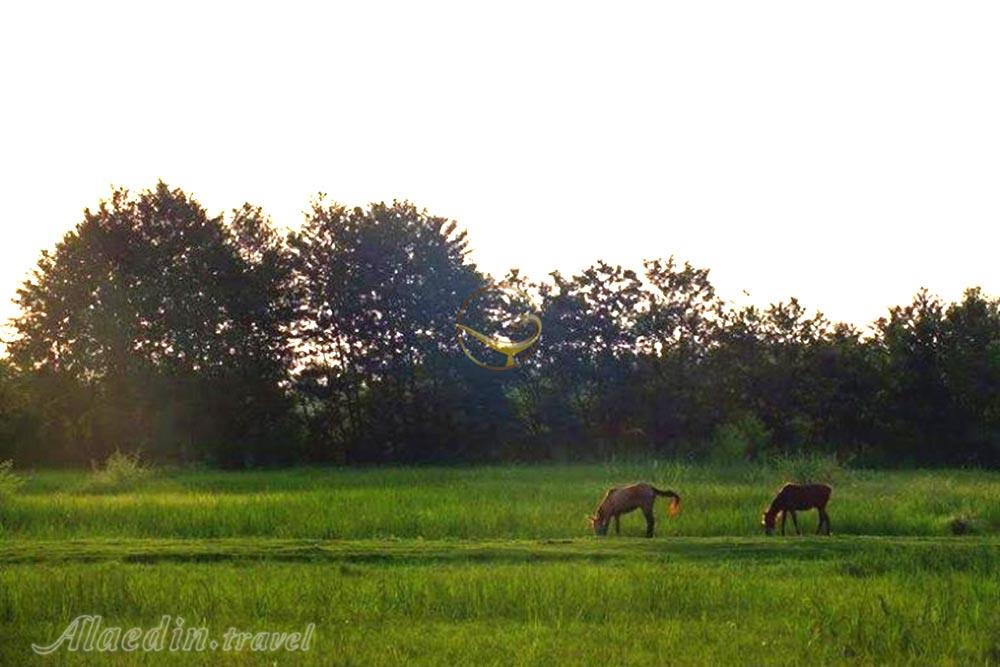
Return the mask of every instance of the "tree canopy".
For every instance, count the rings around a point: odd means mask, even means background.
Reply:
[[[639,455],[752,459],[782,452],[820,451],[868,464],[1000,464],[1000,300],[971,287],[959,302],[949,304],[921,289],[910,304],[894,306],[866,331],[831,321],[792,298],[765,308],[733,306],[716,295],[707,270],[666,257],[649,259],[637,270],[598,261],[574,276],[555,273],[536,283],[514,270],[496,282],[526,296],[545,322],[542,339],[513,372],[489,372],[467,361],[455,344],[455,316],[466,297],[494,280],[470,262],[468,237],[456,224],[403,201],[352,208],[317,196],[299,228],[286,235],[258,207],[248,204],[214,217],[188,194],[160,183],[139,193],[116,190],[41,258],[17,294],[16,336],[0,366],[0,456],[27,463],[84,464],[120,448],[163,460],[237,466],[302,462],[366,463],[576,459]],[[494,303],[478,315],[486,328],[503,325],[502,304]]]

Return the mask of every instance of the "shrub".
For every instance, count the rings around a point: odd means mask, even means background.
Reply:
[[[106,460],[102,469],[93,464],[93,471],[88,484],[89,489],[103,491],[120,491],[132,489],[148,478],[153,473],[152,468],[142,462],[138,453],[130,454],[116,450]]]
[[[725,423],[716,428],[711,440],[709,450],[709,457],[712,462],[723,464],[731,464],[755,458],[768,449],[771,443],[771,434],[760,419],[756,415],[746,414],[734,420]]]
[[[948,528],[953,535],[977,534],[981,532],[981,528],[980,523],[975,516],[968,514],[963,514],[952,517],[948,522]]]
[[[4,500],[14,495],[24,482],[23,478],[13,472],[13,464],[12,460],[0,461],[0,500]]]

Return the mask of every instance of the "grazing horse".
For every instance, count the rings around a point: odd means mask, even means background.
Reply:
[[[680,496],[671,490],[660,490],[647,483],[639,483],[628,486],[608,490],[593,516],[589,517],[591,525],[597,535],[606,535],[611,519],[615,521],[616,533],[620,535],[620,516],[641,508],[646,520],[646,537],[653,537],[654,522],[653,505],[657,496],[664,496],[673,498],[668,512],[674,517],[679,512]]]
[[[790,483],[784,485],[772,501],[769,507],[763,515],[762,521],[766,534],[770,535],[774,531],[777,514],[781,513],[781,534],[785,535],[785,525],[787,514],[791,513],[797,534],[801,534],[795,512],[801,510],[818,509],[820,521],[817,530],[818,535],[825,526],[827,536],[830,534],[830,520],[826,511],[826,507],[832,491],[831,487],[823,484],[799,485]]]

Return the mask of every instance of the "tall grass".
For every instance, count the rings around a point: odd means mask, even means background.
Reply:
[[[1000,656],[1000,582],[997,559],[984,548],[970,549],[942,541],[927,549],[889,541],[844,549],[834,541],[814,538],[780,554],[769,540],[769,557],[747,557],[738,550],[705,550],[695,541],[670,551],[616,549],[617,557],[608,561],[585,549],[571,560],[509,562],[490,554],[447,562],[421,560],[419,545],[408,559],[287,562],[117,564],[9,565],[0,572],[0,629],[4,634],[0,664],[31,664],[25,647],[57,637],[68,619],[85,610],[102,613],[107,624],[154,626],[162,614],[180,615],[219,634],[230,626],[251,629],[294,629],[310,622],[317,624],[317,644],[313,653],[295,656],[295,664],[703,664],[986,664]],[[245,654],[238,656],[192,656],[197,664],[268,664],[278,656]],[[169,663],[171,655],[118,656],[119,664]],[[71,663],[82,656],[62,655]]]
[[[819,483],[834,484],[843,479],[846,471],[833,455],[793,455],[783,454],[774,457],[766,464],[773,468],[783,477],[790,482],[801,484],[812,484]]]
[[[466,468],[300,469],[277,472],[160,472],[128,490],[96,489],[86,473],[38,472],[19,494],[0,505],[0,523],[9,535],[29,537],[174,537],[179,538],[260,537],[339,539],[392,538],[461,539],[566,538],[587,535],[586,518],[609,486],[643,479],[676,490],[683,496],[682,515],[668,519],[664,508],[656,508],[658,536],[746,536],[758,534],[760,513],[790,474],[775,466],[702,466],[655,462],[600,465]],[[899,472],[837,471],[829,510],[835,535],[952,535],[956,519],[968,522],[970,533],[993,534],[1000,532],[1000,473],[948,470]],[[624,516],[623,533],[640,536],[645,526],[641,516]],[[803,513],[799,520],[806,531],[816,528],[815,513]]]
[[[315,665],[700,664],[998,664],[1000,648],[1000,473],[956,470],[885,472],[843,469],[819,460],[776,460],[764,465],[707,466],[650,460],[612,462],[604,465],[458,468],[312,469],[232,473],[159,469],[129,481],[95,485],[87,472],[44,471],[34,474],[0,505],[0,665],[42,664],[29,645],[51,641],[80,613],[101,614],[109,625],[153,627],[165,613],[220,634],[231,626],[246,630],[294,630],[316,623],[316,645],[308,654],[59,654],[54,664],[308,664]],[[763,538],[758,525],[760,512],[781,484],[792,479],[833,481],[832,537]],[[657,539],[645,540],[642,516],[625,516],[622,538],[589,535],[584,520],[608,486],[641,480],[674,489],[684,497],[682,515],[672,519],[658,506]],[[815,528],[815,516],[803,516],[803,529]],[[959,520],[967,536],[953,538]]]

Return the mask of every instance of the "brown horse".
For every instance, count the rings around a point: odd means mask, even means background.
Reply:
[[[765,533],[769,535],[773,533],[777,515],[781,513],[781,534],[785,535],[785,521],[790,511],[797,534],[801,534],[795,512],[801,510],[817,509],[819,513],[819,524],[817,530],[818,535],[825,526],[826,534],[830,535],[830,520],[826,510],[826,506],[830,498],[832,490],[830,486],[821,484],[799,485],[791,483],[784,485],[772,501],[762,518]]]
[[[639,483],[628,486],[608,490],[593,516],[589,517],[591,525],[597,535],[606,535],[611,519],[615,521],[616,533],[620,535],[620,515],[641,509],[646,520],[646,537],[653,537],[654,522],[653,505],[657,496],[664,496],[673,498],[668,512],[674,517],[679,512],[680,496],[671,490],[660,490],[647,483]]]

